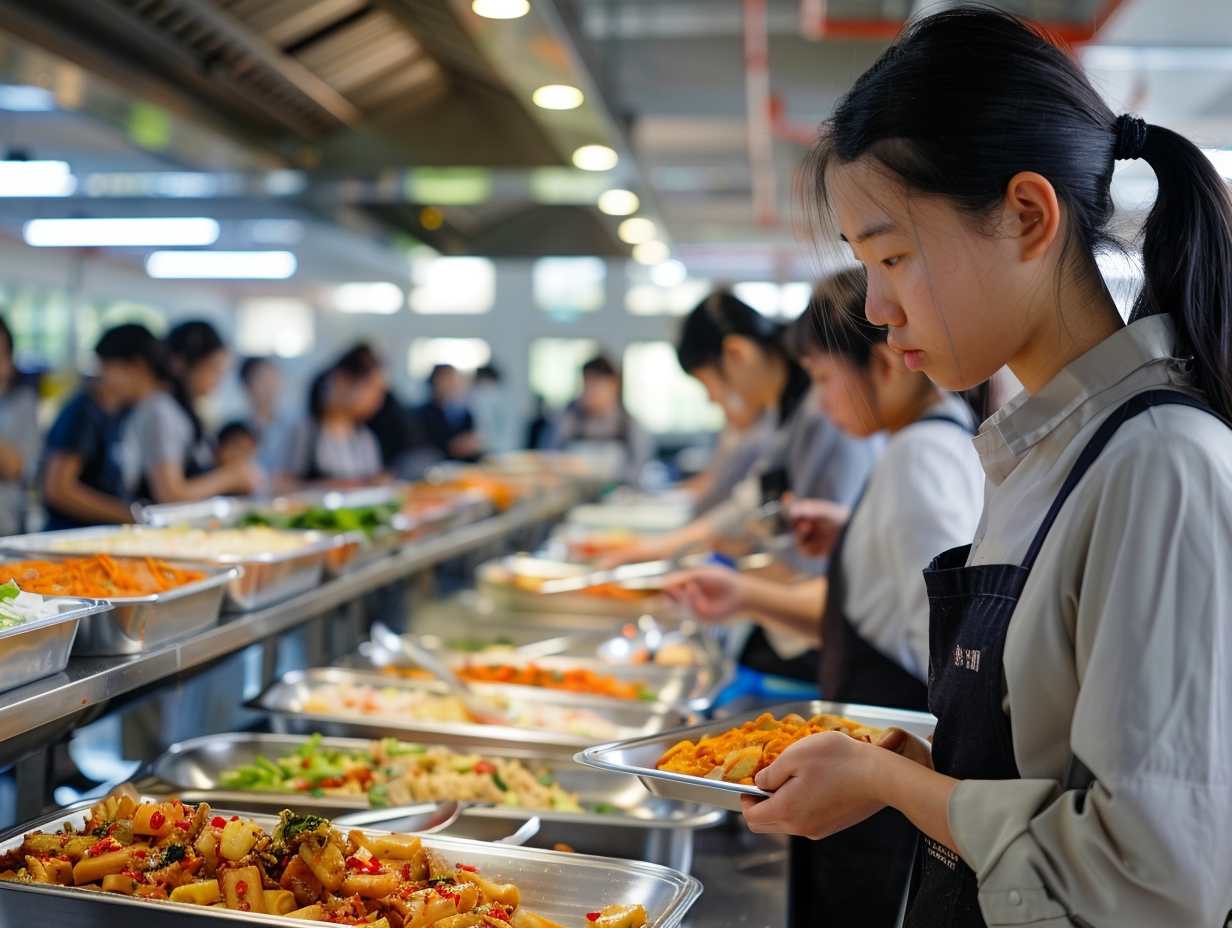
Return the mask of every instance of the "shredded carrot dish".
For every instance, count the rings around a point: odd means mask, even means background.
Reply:
[[[58,562],[35,560],[0,564],[0,584],[12,580],[25,591],[48,596],[72,596],[94,598],[119,598],[145,596],[162,592],[204,579],[207,575],[200,571],[181,568],[156,558],[114,558],[107,554],[97,554],[90,557],[70,558]]]
[[[641,683],[622,680],[612,674],[602,674],[588,668],[573,668],[561,670],[548,669],[532,663],[523,665],[501,664],[467,663],[458,673],[459,677],[470,681],[519,685],[625,699],[653,699]]]
[[[718,735],[705,736],[698,742],[682,741],[667,751],[659,760],[656,769],[751,786],[755,775],[775,760],[786,748],[805,737],[825,731],[839,731],[857,740],[873,743],[884,729],[870,727],[840,716],[823,714],[807,719],[792,713],[779,720],[767,713],[736,728]]]

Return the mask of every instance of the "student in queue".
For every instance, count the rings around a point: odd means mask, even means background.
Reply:
[[[241,387],[248,405],[249,414],[244,423],[258,442],[256,461],[266,475],[271,474],[276,470],[289,434],[298,419],[291,410],[284,408],[284,376],[278,360],[270,357],[247,357],[240,363],[238,374]],[[218,436],[221,444],[222,431]]]
[[[27,489],[31,483],[38,465],[40,439],[37,421],[37,396],[32,388],[19,382],[20,373],[14,363],[12,334],[4,320],[0,318],[0,536],[22,533]]]
[[[666,590],[707,622],[745,613],[808,637],[820,650],[820,685],[824,699],[918,710],[927,710],[928,604],[922,571],[936,554],[974,536],[982,505],[984,476],[970,440],[975,428],[973,413],[962,400],[937,388],[923,373],[911,371],[886,343],[886,329],[864,321],[864,271],[848,269],[819,284],[804,327],[814,334],[801,359],[817,384],[824,411],[838,428],[858,438],[885,431],[890,437],[853,511],[826,500],[822,508],[794,522],[798,537],[811,554],[829,554],[828,576],[792,586],[718,567],[679,572],[671,577]],[[792,839],[789,878],[789,926],[813,926],[894,927],[907,884],[918,832],[902,814],[887,808],[851,829],[820,842]]]
[[[450,460],[477,461],[485,449],[468,404],[469,378],[461,371],[449,364],[437,364],[428,378],[430,393],[429,401],[417,408],[415,413],[432,443]]]
[[[381,408],[386,398],[388,383],[382,364],[369,346],[362,344],[353,348],[314,380],[309,390],[309,414],[300,421],[291,434],[275,485],[279,491],[290,491],[302,485],[324,482],[339,485],[360,485],[383,477],[384,469],[381,449],[376,437],[366,424]]]
[[[164,340],[162,357],[144,357],[131,371],[138,395],[124,425],[123,456],[126,483],[133,498],[165,503],[198,500],[217,495],[252,493],[258,484],[260,476],[251,461],[215,468],[213,447],[196,412],[195,404],[214,391],[226,372],[229,357],[225,346],[213,325],[203,321],[188,321],[175,326]]]
[[[867,480],[881,444],[878,440],[859,440],[842,433],[809,401],[811,378],[785,350],[783,328],[727,292],[719,291],[706,298],[686,319],[677,349],[681,367],[705,386],[712,400],[741,409],[753,417],[768,409],[775,418],[775,429],[745,478],[736,485],[729,498],[681,529],[644,539],[601,560],[602,565],[673,557],[685,549],[714,544],[719,539],[740,533],[761,504],[778,500],[787,491],[799,497],[825,499],[851,507]],[[757,671],[814,682],[817,675],[816,653],[808,648],[805,637],[784,630],[754,626],[741,654],[741,663]]]
[[[1231,572],[1232,518],[1232,196],[1203,151],[1173,131],[1110,111],[1075,59],[1015,18],[986,9],[959,9],[921,18],[909,26],[839,104],[811,157],[812,203],[832,218],[869,274],[866,314],[910,367],[953,391],[973,386],[1007,364],[1025,389],[985,423],[974,442],[990,484],[975,543],[940,555],[925,573],[931,604],[929,709],[939,718],[932,745],[891,733],[902,754],[826,732],[791,746],[755,779],[774,796],[743,810],[752,829],[825,838],[889,806],[901,811],[924,833],[906,926],[1080,925],[1098,928],[1223,925],[1232,902],[1232,799]],[[1115,209],[1109,187],[1116,160],[1145,159],[1159,184],[1141,239],[1145,282],[1128,325],[1118,312],[1095,262]]]
[[[622,399],[622,381],[620,373],[607,357],[599,355],[586,362],[581,369],[582,391],[554,420],[545,443],[548,448],[591,456],[605,463],[611,463],[613,473],[627,483],[636,484],[643,468],[651,456],[653,443],[649,434],[625,409]]]

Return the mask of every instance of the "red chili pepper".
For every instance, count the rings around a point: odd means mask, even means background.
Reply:
[[[493,764],[485,760],[479,760],[474,766],[473,771],[477,774],[490,774],[495,772],[496,768]]]
[[[154,811],[150,817],[150,827],[156,830],[160,830],[165,823],[166,819],[165,815],[160,811]]]
[[[122,870],[121,875],[125,876],[137,882],[142,882],[143,878],[138,874],[130,870]]]
[[[191,822],[184,820],[175,822],[175,827],[185,831],[188,831],[191,827]]]
[[[226,824],[226,820],[221,816],[215,816],[211,821],[211,826],[218,828],[223,828]]]
[[[87,856],[92,857],[97,857],[104,853],[119,847],[119,845],[112,839],[106,838],[90,848],[86,852]]]
[[[354,856],[346,858],[345,865],[347,869],[361,869],[365,867],[364,861]]]
[[[55,859],[62,861],[71,861],[70,857],[66,855],[60,855]],[[140,855],[143,856],[145,855]]]
[[[405,864],[402,868],[401,875],[401,879],[404,881],[410,881],[411,879],[410,864]]]
[[[144,860],[147,856],[147,851],[138,849],[133,852],[133,856]]]
[[[247,882],[242,879],[235,884],[235,889],[236,895],[242,897],[246,895],[249,888]]]
[[[455,864],[456,869],[468,872],[473,873],[477,872],[477,867],[473,865],[464,864],[460,863]]]
[[[586,913],[587,920],[593,922],[597,920],[602,917],[602,912],[592,912],[590,913]]]
[[[238,821],[240,817],[238,815],[235,815],[231,816],[230,821]]]
[[[317,784],[321,788],[337,788],[344,785],[344,780],[334,777],[325,777]]]

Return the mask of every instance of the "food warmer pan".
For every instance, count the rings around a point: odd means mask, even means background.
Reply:
[[[101,600],[72,597],[47,597],[44,602],[55,605],[58,613],[46,617],[28,621],[0,631],[0,691],[8,690],[61,672],[65,669],[82,620],[111,610],[111,604]]]

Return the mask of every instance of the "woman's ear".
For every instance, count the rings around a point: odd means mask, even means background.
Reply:
[[[1061,206],[1051,182],[1037,172],[1020,172],[1010,179],[1006,189],[1005,211],[1003,216],[1004,232],[1019,243],[1022,261],[1036,260],[1045,254],[1058,236],[1061,225]]]
[[[724,368],[734,366],[739,369],[748,365],[751,353],[757,350],[749,339],[739,335],[730,334],[723,337],[721,345],[721,361]]]
[[[902,374],[910,373],[900,355],[896,352],[886,343],[878,343],[871,346],[869,364],[869,375],[873,382],[883,386],[898,379]]]

